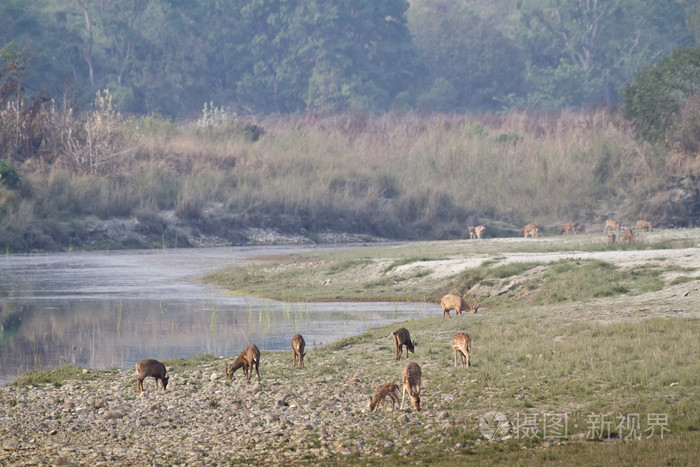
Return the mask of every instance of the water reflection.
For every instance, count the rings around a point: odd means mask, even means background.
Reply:
[[[131,367],[142,358],[188,357],[205,352],[217,355],[235,355],[250,342],[265,350],[291,349],[291,337],[298,332],[303,334],[309,347],[359,333],[366,329],[395,321],[428,315],[435,310],[427,303],[284,303],[247,297],[231,297],[218,289],[200,284],[191,278],[222,266],[268,253],[288,252],[312,248],[268,247],[262,250],[258,248],[228,248],[142,252],[109,252],[37,255],[9,255],[0,260],[0,385],[12,380],[22,372],[37,368],[49,368],[65,362],[88,368]]]

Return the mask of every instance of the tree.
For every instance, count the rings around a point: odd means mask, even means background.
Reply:
[[[697,107],[697,103],[700,96],[700,47],[678,47],[669,55],[663,57],[655,64],[635,72],[633,81],[625,84],[622,89],[624,117],[632,121],[638,136],[643,139],[653,142],[668,141],[668,136],[684,124],[680,119],[682,109],[690,110]],[[697,127],[690,130],[690,134],[700,131]],[[696,112],[691,112],[692,118],[697,119]]]
[[[574,66],[586,71],[589,78],[584,84],[588,102],[602,101],[615,103],[619,98],[617,91],[640,65],[654,61],[663,53],[668,53],[674,46],[691,44],[694,40],[686,24],[689,12],[697,9],[697,4],[689,1],[659,2],[652,0],[640,0],[632,2],[624,0],[577,0],[573,1],[541,0],[521,7],[521,20],[523,27],[519,34],[529,54],[533,72],[549,73],[549,69],[559,68],[565,59],[565,65]],[[541,92],[537,88],[529,92]],[[536,83],[537,79],[529,81]]]
[[[504,96],[518,92],[522,85],[525,67],[518,46],[498,29],[491,20],[485,20],[467,8],[466,2],[440,0],[422,3],[410,13],[411,30],[414,35],[422,63],[426,71],[422,84],[423,90],[418,102],[420,108],[435,111],[494,110],[498,108],[498,101]]]

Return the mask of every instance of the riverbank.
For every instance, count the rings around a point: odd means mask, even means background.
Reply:
[[[700,291],[697,247],[684,244],[682,249],[618,251],[608,256],[637,277],[652,269],[663,285],[641,286],[623,276],[615,276],[628,291],[618,287],[616,295],[538,304],[519,296],[495,300],[477,314],[462,314],[445,320],[436,302],[434,318],[398,323],[307,351],[304,369],[292,368],[292,351],[262,352],[260,374],[247,383],[240,371],[230,383],[223,374],[224,362],[234,359],[211,356],[166,362],[171,379],[166,392],[156,390],[152,379],[146,380],[146,394],[138,394],[134,371],[75,372],[78,378],[26,386],[0,388],[1,464],[57,464],[132,465],[147,462],[164,465],[279,464],[358,464],[397,465],[409,458],[422,464],[449,465],[466,462],[484,465],[517,463],[595,465],[618,462],[637,465],[693,465],[700,447],[700,362],[691,356],[700,354]],[[422,369],[421,413],[407,406],[402,410],[369,412],[369,400],[381,383],[398,382],[407,360],[396,361],[390,331],[404,325],[418,345],[407,361],[416,361]],[[472,337],[471,369],[455,368],[450,342],[454,333],[467,331]],[[505,415],[502,440],[480,422],[496,412]],[[502,263],[521,258],[521,252],[496,254]],[[544,239],[527,244],[544,246],[553,254],[553,241]],[[463,248],[468,241],[453,245],[446,241],[444,248]],[[478,247],[486,251],[499,248],[492,242]],[[280,273],[287,262],[267,266]],[[426,258],[409,264],[426,268]],[[571,250],[563,247],[561,255],[571,255]]]

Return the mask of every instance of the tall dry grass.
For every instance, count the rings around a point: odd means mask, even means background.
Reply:
[[[201,229],[227,229],[258,225],[288,231],[340,230],[398,238],[447,238],[464,236],[467,224],[483,223],[501,226],[497,233],[510,234],[526,222],[553,226],[574,219],[593,223],[610,216],[626,218],[662,216],[645,200],[667,182],[671,173],[664,156],[649,146],[637,143],[627,125],[613,111],[567,112],[555,116],[519,112],[503,115],[427,115],[392,113],[377,117],[353,114],[320,118],[310,115],[246,121],[231,114],[214,121],[177,123],[154,116],[126,118],[113,110],[109,97],[102,95],[93,108],[81,114],[48,108],[39,115],[42,141],[33,155],[4,152],[3,157],[18,167],[23,177],[15,203],[5,208],[0,226],[0,243],[16,250],[21,229],[6,227],[21,205],[32,204],[31,228],[43,233],[46,222],[94,216],[103,218],[145,215],[158,216],[163,210],[173,210],[180,220]],[[6,124],[2,131],[17,131],[17,125]]]

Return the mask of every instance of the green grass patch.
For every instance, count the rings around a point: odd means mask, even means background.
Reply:
[[[39,386],[50,384],[59,387],[69,380],[84,380],[82,381],[94,380],[98,378],[98,372],[91,371],[84,373],[82,368],[71,365],[62,365],[49,370],[36,369],[25,373],[10,384],[17,387]]]

